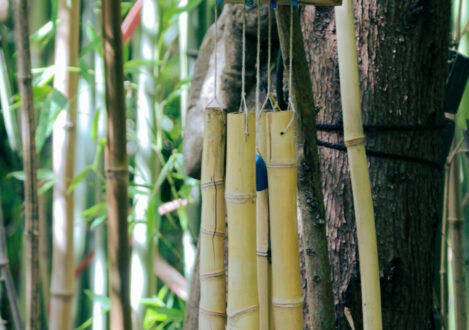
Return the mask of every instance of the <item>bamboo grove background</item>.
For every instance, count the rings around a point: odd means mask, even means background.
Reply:
[[[25,320],[28,301],[25,283],[28,276],[35,275],[40,284],[39,318],[44,327],[52,317],[61,325],[71,321],[74,329],[104,329],[109,326],[108,313],[110,304],[108,288],[107,209],[105,199],[104,149],[106,142],[104,71],[101,25],[101,0],[31,0],[29,27],[36,129],[35,140],[37,152],[40,237],[38,251],[40,268],[37,274],[28,274],[23,203],[23,146],[18,85],[17,57],[11,1],[0,0],[0,169],[1,212],[10,271],[15,285],[21,317]],[[192,69],[204,36],[213,21],[214,0],[138,0],[121,2],[123,43],[124,87],[127,116],[127,149],[129,156],[129,197],[131,201],[128,220],[131,246],[131,305],[134,315],[134,328],[182,329],[196,252],[200,223],[200,182],[184,175],[182,153],[182,134]],[[469,304],[469,281],[467,262],[469,254],[469,225],[459,232],[456,226],[449,224],[441,227],[442,239],[437,239],[436,249],[448,252],[455,248],[463,250],[465,255],[435,261],[435,268],[441,271],[435,275],[435,294],[446,299],[435,299],[436,309],[448,320],[448,328],[456,330]],[[469,169],[467,145],[458,142],[467,137],[467,121],[469,117],[469,85],[467,87],[456,117],[455,140],[448,177],[441,191],[460,191],[460,196],[448,196],[448,217],[469,219]],[[469,4],[467,0],[453,0],[452,46],[469,57]],[[0,329],[9,327],[13,320],[4,285],[0,289]],[[459,298],[464,291],[453,286],[452,281],[439,292],[440,279],[451,278],[455,272],[465,274],[466,294]],[[53,212],[65,212],[61,217],[69,222],[58,243],[52,219]],[[70,311],[70,318],[59,311],[54,303],[54,292],[59,295],[74,293],[73,298],[60,307]],[[52,255],[53,243],[68,246],[63,255]],[[76,157],[70,157],[71,146],[76,144]],[[68,3],[74,3],[69,12],[62,10]],[[464,262],[462,267],[454,262],[458,258]],[[465,300],[462,308],[453,302]],[[53,167],[52,159],[64,168]],[[72,123],[74,130],[67,129],[67,123]],[[72,118],[62,118],[66,112]],[[62,65],[58,75],[55,68]],[[0,225],[0,244],[3,229]],[[54,209],[61,202],[63,207]]]
[[[101,0],[73,0],[71,10],[63,10],[69,2],[60,0],[30,1],[30,37],[34,102],[37,126],[35,136],[38,158],[39,223],[41,232],[38,252],[41,262],[40,274],[33,274],[41,284],[41,299],[37,309],[45,329],[49,319],[54,319],[56,328],[63,328],[69,318],[60,311],[70,310],[73,329],[103,329],[108,326],[109,296],[107,288],[108,256],[107,245],[104,159],[105,131],[104,75],[101,24]],[[182,327],[189,290],[188,281],[194,264],[200,214],[200,197],[199,182],[186,176],[183,171],[182,156],[182,132],[190,75],[202,40],[213,19],[213,1],[191,0],[182,1],[162,0],[121,2],[123,42],[125,99],[127,107],[127,147],[130,173],[129,198],[132,202],[128,220],[132,247],[132,265],[131,303],[136,328],[178,329]],[[17,87],[16,56],[12,2],[2,1],[0,7],[0,95],[2,116],[0,128],[1,144],[0,176],[1,198],[10,272],[14,280],[23,321],[26,315],[26,257],[24,231],[22,151],[21,127],[19,114],[20,100]],[[52,212],[66,212],[57,218],[70,219],[68,232],[62,232],[60,237],[69,247],[62,256],[52,256],[53,233]],[[8,329],[12,319],[6,293],[2,285],[0,314]],[[73,298],[58,310],[49,289],[51,284],[59,296],[67,292],[74,293]],[[76,144],[76,157],[72,159],[70,146]],[[75,124],[73,133],[63,121]],[[62,66],[57,75],[55,65]],[[73,118],[62,118],[66,113]],[[57,165],[52,169],[52,158]]]

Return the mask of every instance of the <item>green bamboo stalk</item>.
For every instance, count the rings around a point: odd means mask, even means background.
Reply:
[[[374,215],[370,181],[364,144],[365,138],[363,133],[357,53],[355,35],[353,0],[344,0],[343,5],[335,8],[338,47],[341,94],[344,128],[344,141],[347,147],[354,203],[360,261],[361,288],[362,294],[363,323],[365,330],[377,330],[382,329],[381,302],[378,256]]]
[[[72,301],[75,289],[74,266],[74,194],[69,190],[70,184],[74,177],[76,138],[77,98],[78,74],[68,68],[77,66],[78,58],[79,40],[80,0],[59,0],[58,7],[58,16],[59,22],[56,29],[55,58],[55,68],[54,87],[68,99],[69,108],[61,111],[53,125],[53,168],[55,179],[53,198],[53,242],[51,288],[50,316],[49,325],[50,329],[70,329],[73,323],[72,316]]]
[[[461,160],[457,148],[454,155],[451,160],[449,171],[448,202],[448,214],[449,234],[451,257],[452,279],[454,294],[454,307],[455,323],[456,329],[467,329],[467,313],[466,309],[464,257],[464,239],[463,235],[464,221],[463,212],[461,203],[462,199],[461,196],[462,192],[461,188],[460,171],[460,162]],[[456,140],[454,140],[453,145],[456,149]]]
[[[154,237],[155,219],[147,219],[148,209],[150,205],[150,195],[146,192],[135,194],[134,203],[134,212],[137,223],[134,227],[132,234],[132,238],[131,299],[131,303],[134,314],[134,328],[142,328],[146,310],[145,306],[141,304],[141,300],[152,296],[156,289],[156,280],[153,274],[153,266],[156,247]],[[158,160],[154,151],[156,123],[155,112],[155,78],[154,67],[150,65],[141,66],[138,77],[136,133],[137,139],[137,149],[135,161],[135,184],[152,186],[155,182],[159,167]],[[156,61],[156,45],[158,29],[158,5],[156,0],[143,0],[139,45],[140,58],[145,61]]]
[[[39,274],[39,258],[38,254],[39,242],[39,226],[37,184],[37,165],[35,142],[35,123],[31,68],[31,61],[29,41],[29,25],[28,20],[29,8],[29,4],[27,0],[15,0],[15,9],[14,14],[15,24],[16,46],[18,54],[18,86],[21,97],[21,108],[23,151],[23,162],[25,177],[24,185],[25,189],[25,229],[27,258],[26,273],[26,329],[40,329],[40,286],[38,274]]]
[[[126,149],[127,142],[126,135],[126,112],[124,84],[121,25],[121,14],[120,1],[110,0],[103,0],[102,5],[103,49],[105,68],[107,123],[107,142],[105,152],[106,189],[108,209],[108,238],[110,282],[110,298],[111,302],[110,319],[110,328],[114,330],[123,329],[127,330],[132,329],[130,300],[129,269],[130,264],[128,226],[127,220],[128,212],[128,161]]]

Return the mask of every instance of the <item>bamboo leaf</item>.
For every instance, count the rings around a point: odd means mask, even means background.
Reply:
[[[91,166],[88,166],[74,178],[70,184],[69,189],[68,187],[67,193],[69,193],[73,191],[77,184],[81,182],[84,178],[88,172],[91,168]]]
[[[92,300],[100,303],[103,308],[106,312],[110,310],[110,301],[109,297],[102,295],[100,295],[96,294],[89,290],[85,290],[85,294]]]

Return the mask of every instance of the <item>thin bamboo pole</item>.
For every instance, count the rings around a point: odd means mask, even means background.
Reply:
[[[266,123],[267,137],[267,162],[269,189],[270,224],[272,255],[272,296],[273,316],[276,328],[281,329],[303,329],[303,315],[302,310],[303,302],[301,286],[297,216],[297,174],[294,124],[284,131],[292,119],[293,111],[267,113]]]
[[[448,208],[447,204],[448,200],[449,169],[446,167],[445,172],[444,188],[443,197],[443,203],[441,233],[440,261],[440,311],[441,321],[446,327],[448,318],[447,319],[448,311],[448,301],[447,278],[447,212]]]
[[[109,294],[111,303],[110,318],[110,328],[114,330],[123,329],[127,330],[132,329],[130,301],[130,286],[129,282],[130,264],[130,258],[128,228],[127,218],[128,214],[128,161],[126,149],[127,142],[126,135],[126,113],[124,85],[121,25],[121,10],[119,1],[109,0],[102,0],[102,7],[103,49],[105,68],[105,76],[107,119],[107,142],[105,150],[106,190],[108,208],[108,246],[109,254],[110,290]]]
[[[23,164],[25,176],[24,186],[25,190],[25,228],[27,261],[26,266],[26,316],[25,325],[26,329],[40,329],[40,294],[39,267],[39,225],[37,171],[37,158],[35,144],[35,125],[30,52],[29,39],[29,25],[28,21],[29,7],[27,0],[16,0],[14,15],[16,40],[16,47],[18,54],[18,87],[20,92],[21,98],[22,139],[23,143]]]
[[[147,308],[141,303],[141,299],[150,297],[156,293],[156,279],[153,275],[153,265],[156,246],[155,241],[155,216],[150,219],[147,216],[149,207],[153,207],[150,203],[150,195],[146,192],[137,192],[134,198],[135,219],[139,220],[135,225],[132,232],[131,291],[131,304],[134,315],[133,321],[135,328],[142,328]],[[135,157],[135,176],[134,183],[142,185],[152,186],[158,176],[160,166],[154,149],[156,124],[155,111],[155,70],[153,65],[141,66],[138,74],[137,105],[137,134],[138,147]],[[142,17],[140,21],[140,36],[137,40],[135,48],[139,47],[139,58],[148,61],[156,61],[156,46],[158,30],[158,4],[156,0],[144,0],[142,7]]]
[[[255,170],[255,114],[229,113],[227,124],[227,157],[225,198],[228,221],[228,306],[227,310],[228,318],[228,329],[257,330],[259,326],[259,312],[257,282],[256,242],[256,203]],[[247,127],[248,135],[244,134]]]
[[[335,8],[339,61],[340,81],[344,128],[344,141],[347,147],[351,178],[356,221],[360,264],[363,319],[364,330],[378,330],[382,328],[381,304],[378,256],[375,224],[370,182],[364,143],[360,97],[360,91],[354,21],[353,0],[344,0],[343,5]]]
[[[72,329],[72,299],[75,291],[74,266],[74,193],[69,191],[70,184],[74,177],[75,163],[76,131],[78,74],[68,69],[72,67],[76,67],[78,62],[80,4],[80,0],[60,0],[58,4],[58,16],[59,22],[56,29],[55,56],[55,68],[54,87],[68,99],[69,109],[61,111],[53,125],[53,168],[55,179],[53,198],[53,240],[51,286],[50,316],[49,325],[50,329]]]
[[[202,194],[202,210],[200,240],[200,296],[199,319],[199,329],[224,329],[225,325],[226,291],[224,261],[225,215],[224,186],[225,154],[225,143],[226,131],[225,124],[226,118],[223,110],[215,108],[209,108],[205,110],[204,139],[201,180]]]
[[[271,293],[272,277],[272,265],[270,261],[270,249],[269,208],[268,185],[267,170],[265,161],[267,154],[266,114],[263,110],[258,116],[257,145],[259,154],[256,158],[256,187],[257,193],[256,214],[257,270],[257,277],[259,301],[259,319],[260,317],[259,329],[266,330],[273,328],[271,320],[272,318]]]
[[[463,233],[464,222],[463,211],[461,205],[461,196],[462,192],[461,188],[460,169],[460,159],[458,151],[454,150],[456,152],[450,164],[449,171],[448,200],[448,214],[449,234],[451,253],[452,280],[454,291],[454,309],[456,329],[467,329],[467,316],[466,307],[464,263],[464,242]],[[455,140],[452,144],[455,145]]]

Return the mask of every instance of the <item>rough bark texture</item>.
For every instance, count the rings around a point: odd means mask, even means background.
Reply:
[[[355,0],[355,13],[364,123],[368,125],[381,124],[428,125],[441,123],[443,118],[444,93],[448,39],[449,1],[402,1],[384,2]],[[438,219],[437,206],[440,171],[414,163],[369,157],[369,165],[376,219],[380,262],[383,311],[383,324],[385,329],[432,329],[432,273],[434,242]],[[344,316],[344,307],[350,308],[357,328],[361,328],[361,305],[357,247],[350,182],[347,158],[344,152],[320,148],[321,167],[327,216],[329,244],[336,308],[337,327],[341,329],[349,328]],[[341,123],[341,112],[334,16],[333,9],[308,7],[303,11],[302,24],[306,47],[309,51],[309,60],[316,103],[321,109],[318,119],[319,123]],[[367,148],[402,155],[410,155],[436,161],[440,159],[442,131],[398,132],[378,132],[367,135]],[[322,132],[318,136],[323,140],[343,144],[342,134]]]
[[[102,6],[103,46],[105,69],[107,120],[107,142],[105,152],[106,189],[108,209],[108,236],[111,310],[110,311],[110,328],[114,330],[123,329],[127,330],[132,329],[130,301],[130,255],[127,216],[128,216],[128,162],[126,148],[127,144],[126,135],[126,111],[124,98],[122,40],[120,24],[121,18],[120,1],[104,0]]]
[[[304,329],[334,329],[333,299],[326,233],[325,213],[321,188],[319,165],[318,148],[316,144],[316,114],[310,77],[307,69],[308,65],[301,32],[298,9],[294,9],[292,14],[289,7],[280,7],[276,12],[279,36],[285,65],[288,69],[290,48],[290,31],[291,13],[293,22],[292,59],[292,87],[291,96],[297,112],[296,118],[297,134],[296,142],[298,169],[298,185],[299,217],[301,221],[301,228],[304,264],[304,291],[305,295],[304,314]]]

